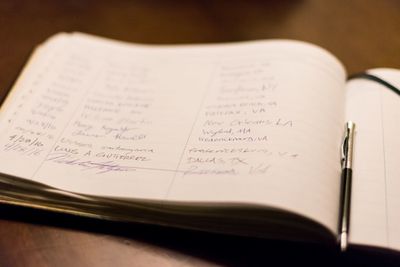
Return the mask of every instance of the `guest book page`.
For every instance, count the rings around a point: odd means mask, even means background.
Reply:
[[[347,89],[347,117],[357,123],[356,129],[352,197],[350,235],[350,239],[352,243],[390,248],[395,249],[400,249],[400,168],[398,162],[400,155],[400,97],[381,84],[368,80],[356,79],[349,82]],[[400,87],[400,71],[391,69],[373,69],[371,73]]]
[[[318,221],[336,233],[340,171],[339,150],[344,120],[344,87],[345,73],[340,63],[331,55],[318,47],[300,42],[282,40],[250,42],[241,44],[182,46],[151,46],[127,44],[81,34],[61,34],[52,38],[39,48],[16,84],[1,111],[0,146],[1,172],[47,184],[65,190],[86,194],[147,200],[237,204],[254,204],[289,210]]]

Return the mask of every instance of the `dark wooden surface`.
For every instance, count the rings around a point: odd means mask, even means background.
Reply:
[[[400,68],[400,1],[393,0],[377,1],[373,0],[341,1],[306,0],[258,1],[254,0],[232,1],[181,1],[177,0],[107,1],[11,1],[0,0],[0,97],[4,97],[33,48],[49,36],[60,31],[81,31],[127,41],[145,43],[191,43],[220,42],[272,38],[288,38],[308,41],[326,48],[336,55],[351,73],[379,66]],[[300,265],[314,265],[351,266],[359,264],[374,266],[389,265],[400,266],[400,256],[396,255],[353,250],[346,254],[341,254],[332,248],[315,245],[229,237],[136,224],[127,225],[38,212],[27,209],[4,206],[0,207],[0,266],[171,266],[260,265],[265,266]]]

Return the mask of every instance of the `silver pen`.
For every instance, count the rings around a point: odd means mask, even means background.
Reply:
[[[355,124],[350,121],[346,123],[344,137],[342,147],[342,155],[341,162],[342,166],[341,179],[340,197],[339,220],[339,238],[341,251],[346,251],[348,244],[348,240],[350,221],[350,208],[351,198],[352,176],[353,150],[354,140]]]

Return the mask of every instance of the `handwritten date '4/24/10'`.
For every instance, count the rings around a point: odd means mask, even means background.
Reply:
[[[13,151],[21,154],[22,155],[34,156],[38,156],[45,150],[43,149],[44,145],[43,141],[41,141],[39,137],[27,137],[23,135],[19,135],[15,134],[8,137],[9,141],[3,147],[4,151]]]

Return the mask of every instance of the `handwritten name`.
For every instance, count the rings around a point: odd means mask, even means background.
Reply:
[[[121,165],[112,161],[96,161],[79,158],[72,157],[70,154],[66,153],[58,152],[54,152],[56,153],[51,153],[47,156],[46,161],[49,161],[61,164],[80,167],[82,171],[91,170],[96,171],[96,174],[102,174],[110,172],[121,172],[136,171],[136,167],[128,166]]]

